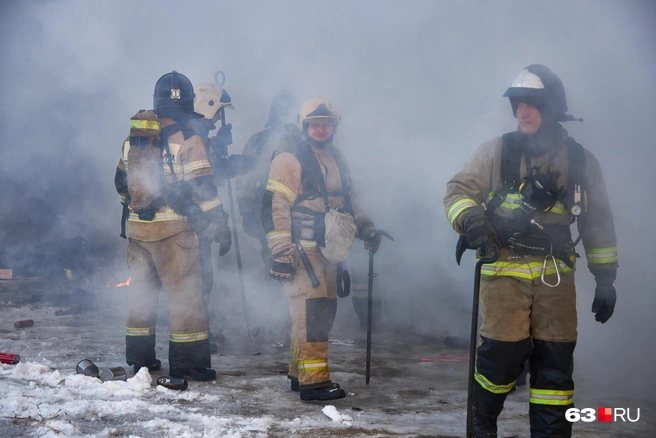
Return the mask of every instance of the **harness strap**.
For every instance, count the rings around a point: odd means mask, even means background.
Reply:
[[[290,210],[312,216],[314,220],[314,232],[318,247],[325,247],[325,215],[330,209],[328,196],[343,196],[345,201],[345,209],[346,213],[353,215],[353,211],[350,196],[350,171],[343,156],[339,150],[333,146],[331,150],[340,174],[342,190],[328,192],[322,170],[309,144],[305,141],[301,141],[294,146],[291,151],[301,164],[301,182],[303,193],[297,196]],[[315,199],[320,196],[324,198],[325,212],[317,212],[297,204],[309,199]],[[291,232],[294,236],[294,228]]]

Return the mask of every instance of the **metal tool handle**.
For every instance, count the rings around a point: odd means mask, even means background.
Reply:
[[[469,438],[473,437],[473,399],[474,379],[476,352],[476,344],[478,332],[478,320],[479,306],[481,271],[483,265],[493,263],[499,259],[500,249],[494,245],[493,252],[485,257],[481,257],[477,262],[475,268],[475,275],[473,299],[469,359],[468,389],[467,406],[467,432],[466,437]]]

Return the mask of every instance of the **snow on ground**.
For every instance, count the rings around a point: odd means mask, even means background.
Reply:
[[[357,322],[348,300],[340,300],[337,320],[331,336],[330,358],[333,377],[350,394],[344,399],[324,403],[300,401],[297,393],[291,391],[286,377],[288,342],[278,333],[262,330],[259,336],[249,340],[241,327],[219,329],[226,338],[218,353],[211,358],[219,376],[215,383],[190,382],[188,391],[174,391],[155,384],[157,377],[167,374],[167,321],[158,325],[158,356],[163,362],[162,370],[150,373],[144,368],[136,376],[124,362],[124,290],[99,288],[94,291],[97,299],[95,308],[76,315],[54,316],[57,309],[46,302],[14,302],[4,293],[0,282],[0,351],[22,355],[18,365],[0,364],[0,435],[10,437],[258,437],[460,437],[465,436],[467,372],[466,350],[449,350],[438,338],[429,338],[382,329],[374,333],[370,386],[365,385],[365,333],[357,329]],[[635,401],[627,394],[614,400],[615,406],[641,406],[641,420],[636,423],[576,423],[573,436],[582,438],[633,437],[653,437],[656,401]],[[524,386],[509,396],[500,420],[500,437],[528,437],[528,390]],[[128,380],[104,382],[99,379],[76,374],[75,366],[83,358],[89,358],[101,368],[124,366],[128,373]],[[577,387],[575,401],[579,407],[596,407],[604,400],[596,400],[594,394],[596,383],[583,380]],[[32,327],[14,329],[13,322],[29,318],[36,322]],[[419,362],[420,357],[438,358],[445,353],[454,361]],[[234,312],[232,323],[239,324],[240,312]],[[161,314],[167,313],[164,301]]]

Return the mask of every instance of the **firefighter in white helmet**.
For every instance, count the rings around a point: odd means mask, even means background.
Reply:
[[[370,218],[362,210],[353,187],[348,166],[342,154],[332,143],[341,117],[331,102],[319,96],[307,101],[301,108],[298,118],[298,127],[301,132],[300,140],[286,151],[278,153],[271,164],[267,188],[262,205],[262,220],[269,248],[274,261],[270,273],[273,278],[283,282],[292,320],[291,348],[292,352],[288,376],[291,380],[291,390],[300,390],[300,400],[330,400],[344,397],[346,392],[331,380],[328,364],[328,337],[334,321],[336,308],[338,266],[346,257],[356,235],[365,241],[365,248],[375,251],[379,247],[381,237]],[[337,228],[343,230],[341,238],[337,238],[328,231]]]
[[[211,166],[214,179],[221,183],[220,157],[217,157],[216,149],[223,149],[232,143],[231,124],[221,126],[215,136],[210,140],[209,135],[216,127],[217,122],[225,119],[225,108],[234,109],[230,96],[225,89],[215,83],[199,83],[194,88],[195,97],[194,102],[194,110],[204,117],[192,120],[194,129],[204,142],[207,156]],[[206,305],[208,324],[212,324],[215,314],[210,305],[210,297],[214,283],[214,267],[212,259],[211,246],[212,241],[207,239],[200,239],[199,244],[200,258],[204,297]],[[222,336],[210,331],[209,336],[211,354],[218,353],[217,343]],[[230,229],[225,229],[226,235],[222,237],[226,241],[231,241]],[[220,248],[219,256],[226,255]]]
[[[597,282],[592,308],[597,321],[604,323],[613,315],[616,298],[614,285],[618,261],[613,219],[600,166],[594,155],[571,138],[560,123],[577,120],[568,113],[564,85],[551,70],[543,65],[533,64],[521,71],[504,95],[509,98],[519,129],[482,144],[462,170],[448,182],[444,205],[447,217],[454,229],[462,235],[459,248],[478,248],[480,253],[499,252],[498,262],[482,266],[480,293],[482,320],[474,379],[473,412],[474,438],[492,438],[497,436],[497,418],[528,358],[530,371],[530,420],[531,438],[570,437],[572,424],[566,420],[565,411],[573,405],[573,354],[577,338],[577,319],[574,277],[576,254],[569,225],[576,220],[590,270]]]

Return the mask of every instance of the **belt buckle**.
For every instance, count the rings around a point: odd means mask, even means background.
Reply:
[[[512,237],[508,238],[510,253],[511,251],[511,256],[509,256],[509,260],[519,260],[520,258],[523,254],[520,254],[516,252],[516,248],[515,244],[516,240],[516,236],[521,235],[521,233],[517,232],[515,232]]]

